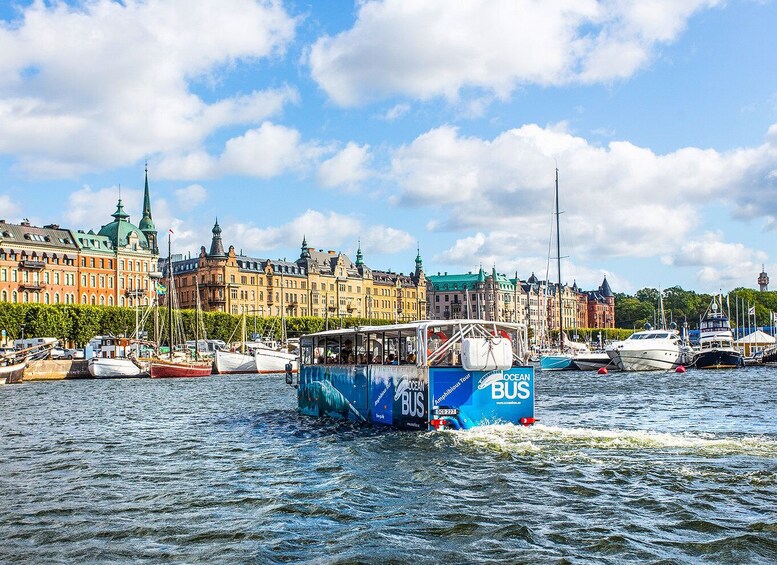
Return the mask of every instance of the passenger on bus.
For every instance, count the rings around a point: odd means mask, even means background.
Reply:
[[[340,363],[354,363],[353,354],[352,341],[349,339],[344,342],[343,350],[340,353]]]
[[[386,359],[386,364],[392,365],[397,364],[397,362],[394,353],[389,353]]]

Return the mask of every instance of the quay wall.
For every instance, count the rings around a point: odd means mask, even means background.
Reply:
[[[88,369],[86,360],[36,360],[29,363],[24,372],[24,381],[53,380],[91,378]]]

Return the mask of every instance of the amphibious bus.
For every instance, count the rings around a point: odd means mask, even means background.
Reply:
[[[344,328],[305,335],[300,340],[300,368],[298,374],[287,373],[287,382],[297,387],[298,407],[301,413],[313,416],[325,416],[404,429],[466,429],[482,425],[508,423],[529,425],[534,422],[534,370],[528,363],[527,330],[522,324],[476,320],[448,320],[444,321],[422,321],[392,325]]]

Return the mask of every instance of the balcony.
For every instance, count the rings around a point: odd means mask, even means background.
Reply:
[[[19,263],[19,268],[29,270],[43,270],[45,267],[45,263],[42,261],[28,260],[24,260]]]
[[[27,291],[39,291],[44,289],[46,285],[36,282],[30,282],[26,283],[19,284],[21,289]]]
[[[221,305],[226,304],[226,298],[222,298],[217,297],[208,299],[208,301],[209,305],[213,306],[214,305]]]

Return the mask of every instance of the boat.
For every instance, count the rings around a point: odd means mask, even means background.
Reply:
[[[348,420],[356,422],[412,430],[468,429],[478,426],[506,423],[529,425],[534,423],[534,367],[522,365],[522,360],[528,357],[527,328],[524,324],[478,320],[421,321],[385,326],[366,326],[324,331],[302,336],[299,374],[287,373],[285,382],[297,388],[298,411],[304,415]]]
[[[545,352],[540,355],[540,369],[543,371],[554,371],[572,368],[572,353],[565,350],[563,325],[563,314],[561,272],[560,233],[558,179],[558,169],[555,170],[555,207],[554,211],[555,219],[556,247],[558,280],[557,293],[558,300],[559,332],[559,346],[556,350]]]
[[[715,295],[712,300],[700,323],[699,349],[694,358],[693,364],[695,368],[704,369],[736,368],[745,366],[743,352],[734,346],[734,339],[730,324],[729,316],[723,310],[722,295]]]
[[[87,363],[89,373],[94,378],[112,378],[139,377],[143,375],[143,369],[139,361],[130,357],[133,344],[131,339],[125,337],[101,336],[98,355],[89,359]]]
[[[214,369],[217,374],[236,374],[257,373],[256,362],[252,355],[238,351],[230,351],[216,350],[214,356]]]
[[[24,371],[28,362],[25,360],[21,362],[13,362],[9,360],[6,365],[0,366],[0,381],[4,384],[15,384],[23,382]]]
[[[579,370],[586,371],[597,370],[601,368],[606,368],[610,369],[615,367],[612,360],[606,351],[587,351],[576,353],[572,359],[572,365]]]
[[[168,299],[168,318],[169,356],[165,359],[158,357],[151,360],[149,372],[151,378],[175,378],[206,377],[212,374],[213,363],[209,361],[200,361],[197,346],[190,355],[188,349],[176,355],[175,347],[176,341],[176,295],[172,270],[171,237],[168,237],[168,263],[167,267],[168,281],[167,295]],[[198,286],[196,291],[197,301],[197,307],[195,311],[195,332],[199,332],[199,291]],[[199,342],[199,336],[195,335],[195,343]]]
[[[291,372],[297,372],[299,367],[299,360],[298,355],[261,342],[253,348],[256,372],[261,373],[273,373],[286,371],[287,365],[291,365]]]
[[[692,349],[684,344],[673,322],[670,329],[652,329],[651,324],[646,324],[644,330],[636,332],[624,340],[613,343],[606,348],[607,353],[615,366],[620,370],[631,371],[668,370],[692,364],[694,354]]]

